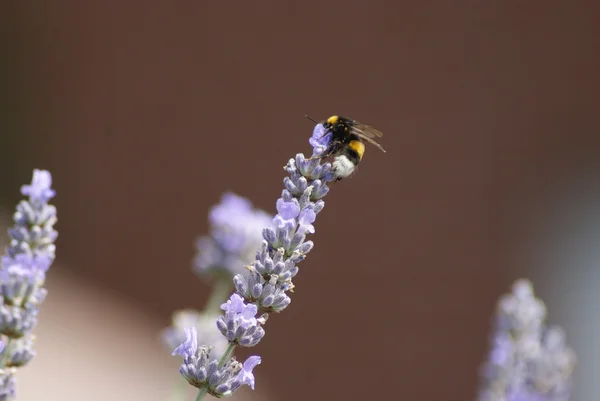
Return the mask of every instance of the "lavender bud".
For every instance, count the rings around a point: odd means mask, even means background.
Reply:
[[[325,201],[319,200],[315,202],[314,205],[313,209],[316,214],[318,214],[324,207],[324,202]]]
[[[276,232],[277,239],[276,243],[277,245],[276,249],[277,249],[283,246],[287,243],[288,245],[291,241],[291,240],[289,236],[290,235],[289,231],[290,229],[286,227],[287,228],[278,228]],[[296,224],[294,221],[294,225]]]
[[[299,255],[305,255],[311,251],[314,245],[315,244],[311,241],[306,241],[297,247],[295,250]]]
[[[311,201],[315,201],[322,198],[327,195],[329,191],[329,187],[321,182],[320,180],[315,180],[313,183],[313,190],[311,194]]]
[[[253,276],[247,277],[241,274],[236,274],[233,279],[234,286],[237,292],[245,298],[247,299],[252,298],[250,293],[250,289],[254,288],[255,283],[249,284],[249,278]]]
[[[276,235],[274,230],[272,227],[268,227],[264,229],[263,230],[263,237],[267,242],[273,246],[276,242]]]
[[[30,334],[25,337],[15,340],[11,341],[12,354],[9,361],[7,363],[7,367],[20,367],[25,365],[35,356],[35,352],[33,348],[33,342],[34,336]]]
[[[287,213],[284,210],[280,211],[279,207],[285,207],[286,203],[291,203],[297,206],[297,200],[296,200],[294,195],[289,191],[285,189],[283,190],[282,191],[282,197],[281,195],[282,202],[279,203],[277,207],[278,207],[278,211],[283,214],[283,213]],[[292,205],[291,205],[287,207],[292,207]]]
[[[274,266],[273,260],[271,258],[267,258],[269,259],[266,259],[263,267],[260,263],[256,266],[261,266],[257,268],[257,271],[263,275],[267,274],[271,274],[273,272]]]
[[[295,196],[303,192],[303,190],[299,189],[289,177],[285,177],[283,182],[286,189],[290,193]]]
[[[262,296],[256,301],[260,309],[261,310],[268,313],[273,312],[280,312],[286,308],[291,302],[291,300],[284,291],[286,290],[276,283],[269,283],[264,286]]]
[[[293,195],[296,196],[297,196],[303,193],[308,187],[308,182],[306,178],[305,177],[301,177],[296,180],[296,186],[298,190],[299,191]]]
[[[303,243],[306,238],[306,234],[302,232],[296,232],[296,233],[290,242],[290,246],[287,250],[288,252],[291,250],[295,250]]]
[[[258,299],[262,293],[263,289],[263,285],[259,283],[256,283],[252,288],[252,298],[254,299]]]
[[[12,339],[18,339],[29,333],[37,323],[37,317],[38,309],[33,307],[27,308],[16,306],[0,305],[0,333]]]
[[[307,160],[303,154],[297,154],[295,160],[297,168],[302,176],[310,176],[310,174],[314,168],[310,162],[310,160]]]

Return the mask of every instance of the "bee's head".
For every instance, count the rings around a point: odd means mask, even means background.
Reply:
[[[324,128],[328,130],[335,126],[339,121],[339,116],[330,116],[323,124]]]

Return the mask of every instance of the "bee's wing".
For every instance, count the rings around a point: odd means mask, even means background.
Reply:
[[[361,133],[365,137],[375,138],[376,137],[382,137],[383,133],[376,129],[372,127],[360,123],[357,123],[353,124],[353,129]]]
[[[384,136],[381,132],[369,126],[361,124],[357,124],[352,127],[352,132],[356,135],[370,143],[374,145],[378,148],[385,153],[385,149],[378,143],[372,138]]]

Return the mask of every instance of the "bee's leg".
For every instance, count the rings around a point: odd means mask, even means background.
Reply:
[[[319,159],[324,159],[330,156],[334,153],[336,149],[336,145],[334,144],[333,144],[329,146],[329,148],[322,153],[318,155],[315,155],[309,158],[308,160]]]
[[[325,130],[324,133],[317,139],[320,139],[327,135],[327,134],[331,132],[331,129],[327,129],[329,130]]]

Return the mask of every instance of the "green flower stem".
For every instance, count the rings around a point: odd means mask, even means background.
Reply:
[[[201,401],[206,393],[207,395],[208,388],[205,387],[201,389],[200,390],[195,400],[196,401]]]
[[[219,368],[223,366],[224,363],[230,359],[236,346],[237,345],[233,343],[229,343],[229,345],[227,349],[220,359],[218,365]]]
[[[188,383],[184,378],[180,376],[180,378],[174,387],[171,396],[169,397],[169,401],[180,401],[184,400],[184,396],[187,389]]]
[[[220,276],[217,280],[205,307],[203,312],[214,313],[220,313],[220,305],[229,297],[232,287],[232,280],[231,276]]]
[[[11,353],[12,343],[12,339],[8,338],[5,344],[0,361],[0,368],[2,369],[6,367],[7,362],[8,358]]]

